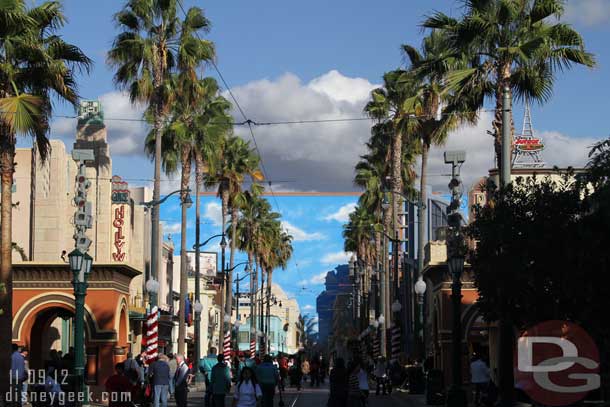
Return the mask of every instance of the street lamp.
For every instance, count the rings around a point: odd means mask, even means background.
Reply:
[[[78,249],[74,249],[68,256],[71,270],[73,274],[73,281],[75,302],[74,339],[74,373],[76,377],[76,394],[81,395],[83,390],[84,368],[85,361],[84,326],[85,297],[88,285],[87,281],[91,270],[93,259],[87,252],[83,253]]]
[[[424,335],[424,295],[426,291],[426,284],[422,277],[420,276],[414,286],[414,291],[417,296],[418,303],[419,309],[419,332],[417,333],[419,337],[419,343],[421,347],[421,356],[425,358],[425,353],[424,351],[425,347],[423,339]]]
[[[393,312],[397,313],[401,311],[402,307],[402,306],[398,300],[395,300],[392,304],[391,308]]]
[[[158,234],[158,224],[156,226],[154,217],[151,218],[153,232],[152,234],[150,270],[151,278],[157,278],[157,274],[159,267],[158,250],[159,236],[154,236]],[[172,192],[159,200],[153,200],[139,203],[149,209],[158,207],[165,202],[172,196],[179,193],[185,194],[184,198],[182,199],[181,204],[188,208],[192,206],[193,202],[190,196],[191,188],[181,189]],[[149,300],[151,307],[157,305],[157,298],[156,293],[149,293]]]
[[[447,266],[452,279],[452,294],[451,294],[453,310],[452,349],[452,383],[447,395],[447,405],[451,407],[467,407],[466,393],[462,387],[461,340],[461,278],[464,268],[466,249],[465,239],[462,230],[462,217],[459,210],[461,202],[462,190],[459,174],[461,166],[465,161],[466,151],[446,151],[444,155],[445,163],[452,165],[452,178],[449,185],[452,194],[452,198],[448,210],[448,221],[449,231],[447,237]]]

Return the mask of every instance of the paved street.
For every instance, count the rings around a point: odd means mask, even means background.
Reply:
[[[285,407],[326,407],[329,393],[328,387],[327,383],[319,388],[305,387],[299,392],[292,388],[288,388],[284,394],[284,399]],[[375,396],[374,393],[369,397],[369,407],[414,407],[425,406],[424,396],[409,395],[401,392],[394,392],[388,396]],[[189,394],[189,405],[198,407],[203,406],[203,392],[199,391],[191,391]],[[231,396],[228,395],[225,406],[230,407]],[[279,403],[279,397],[276,393],[275,402],[276,407]],[[175,406],[175,402],[170,402],[170,406]]]

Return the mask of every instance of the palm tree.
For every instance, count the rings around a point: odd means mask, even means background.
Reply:
[[[433,31],[422,41],[421,52],[415,47],[408,45],[402,45],[403,53],[410,63],[410,70],[403,74],[402,81],[408,86],[412,87],[413,95],[405,101],[404,109],[418,117],[414,129],[414,137],[420,145],[421,162],[418,210],[418,230],[424,230],[427,206],[427,169],[429,152],[432,145],[442,145],[446,142],[449,132],[455,129],[464,122],[475,123],[477,116],[471,109],[462,110],[457,107],[469,104],[458,100],[456,95],[444,85],[444,79],[450,69],[464,68],[465,63],[463,59],[448,57],[448,38],[439,31]],[[418,273],[422,272],[423,268],[424,246],[424,233],[419,233],[418,238]],[[445,61],[441,65],[436,61]]]
[[[235,236],[235,230],[239,213],[239,202],[243,184],[247,175],[255,182],[262,180],[263,176],[259,168],[259,158],[250,147],[249,143],[236,136],[230,136],[225,139],[218,150],[217,165],[215,173],[206,179],[206,186],[211,187],[218,183],[218,195],[221,199],[222,205],[222,230],[226,232],[227,217],[230,207],[232,219],[236,219],[232,223],[232,229],[228,235]],[[232,270],[226,276],[226,288],[225,315],[231,315],[232,309],[232,297],[231,293],[232,281]],[[233,268],[236,248],[236,242],[231,240],[230,258],[229,269]]]
[[[475,109],[483,105],[485,97],[495,98],[495,116],[493,122],[493,135],[497,163],[500,163],[503,93],[505,88],[520,99],[526,98],[542,102],[548,100],[552,94],[555,74],[574,65],[595,66],[595,57],[585,50],[583,38],[568,24],[558,22],[564,11],[563,0],[489,0],[475,1],[463,0],[464,14],[461,19],[455,19],[439,12],[429,16],[422,26],[442,31],[448,40],[448,51],[443,59],[447,57],[452,58],[458,55],[466,55],[473,63],[471,67],[456,70],[446,77],[447,85],[465,96],[474,103],[471,107]],[[514,135],[514,129],[511,109],[511,140]],[[443,62],[436,59],[435,64]]]
[[[55,1],[43,2],[38,7],[27,8],[24,0],[14,0],[1,4],[0,9],[0,92],[0,173],[1,179],[0,284],[0,347],[4,350],[0,356],[0,393],[4,395],[9,391],[10,352],[12,340],[12,191],[17,134],[32,136],[42,159],[46,159],[50,149],[47,135],[53,100],[64,101],[76,106],[78,98],[75,74],[82,71],[88,72],[93,62],[77,47],[64,41],[56,32],[66,23],[61,3]]]
[[[188,9],[183,20],[178,18],[177,7],[177,0],[127,0],[122,9],[114,17],[117,24],[122,31],[115,39],[112,47],[107,56],[108,62],[116,69],[114,80],[118,88],[128,90],[132,103],[140,102],[148,104],[148,112],[152,116],[155,145],[154,154],[155,163],[153,201],[160,200],[160,184],[162,153],[162,137],[164,122],[169,112],[168,109],[176,95],[172,90],[172,74],[178,71],[194,83],[196,82],[196,70],[204,62],[211,60],[215,53],[213,43],[200,38],[199,34],[207,32],[211,25],[200,8],[192,7]],[[153,242],[159,240],[159,209],[154,205],[151,213]],[[158,270],[158,255],[154,252],[150,276],[156,277]]]

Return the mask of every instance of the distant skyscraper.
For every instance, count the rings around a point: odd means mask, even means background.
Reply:
[[[351,283],[349,277],[349,269],[348,265],[339,265],[334,270],[327,273],[325,281],[325,290],[318,295],[316,303],[316,310],[318,314],[319,341],[324,344],[328,339],[332,324],[334,312],[334,305],[337,295],[343,293],[351,293],[352,289]]]

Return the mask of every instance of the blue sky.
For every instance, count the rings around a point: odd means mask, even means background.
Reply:
[[[294,297],[298,300],[302,313],[314,313],[316,295],[323,289],[324,275],[339,264],[344,264],[348,254],[343,252],[342,226],[358,198],[354,196],[278,196],[272,200],[275,210],[282,210],[284,227],[293,237],[294,254],[286,270],[275,270],[273,279],[283,287],[289,297]],[[201,231],[202,241],[221,232],[220,202],[212,196],[203,196],[201,200],[202,210],[202,222]],[[178,198],[172,197],[162,206],[161,217],[165,228],[164,233],[171,232],[177,255],[180,249],[180,210]],[[195,241],[195,208],[193,204],[188,214],[190,220],[187,229],[187,247],[189,251]],[[219,251],[217,239],[203,249],[207,251]],[[247,260],[247,256],[241,252],[236,258],[236,263]],[[240,267],[236,272],[243,272]]]
[[[384,72],[403,63],[399,50],[401,43],[419,44],[424,33],[418,25],[426,14],[436,9],[457,16],[460,12],[459,2],[438,0],[385,0],[372,2],[363,0],[316,0],[304,1],[266,0],[196,1],[185,0],[185,4],[203,7],[213,26],[208,38],[216,43],[219,67],[249,118],[259,121],[360,117],[370,91],[378,85]],[[553,97],[546,105],[532,108],[535,132],[546,140],[545,159],[549,165],[582,165],[586,160],[587,148],[595,141],[608,136],[607,101],[610,73],[610,52],[607,46],[610,28],[610,0],[569,0],[565,20],[574,24],[584,36],[588,49],[597,55],[598,67],[592,70],[578,68],[557,75]],[[353,164],[364,151],[363,145],[369,135],[369,122],[255,127],[254,131],[267,172],[267,179],[276,191],[352,191]],[[115,118],[140,118],[142,107],[130,105],[126,97],[113,87],[111,70],[104,62],[116,31],[111,17],[123,3],[118,0],[108,1],[65,0],[64,5],[69,22],[61,32],[67,40],[81,47],[96,63],[92,74],[79,80],[83,98],[100,99],[104,106],[115,172],[133,184],[149,184],[153,167],[141,151],[146,129],[138,123],[111,120]],[[304,240],[295,242],[295,257],[288,271],[277,273],[277,280],[298,297],[302,306],[313,305],[319,284],[301,291],[299,283],[313,278],[335,265],[323,263],[324,256],[342,251],[341,223],[323,219],[343,206],[354,202],[355,198],[305,198],[279,197],[279,209],[287,222],[305,232]],[[482,114],[477,126],[458,130],[452,134],[446,146],[433,149],[430,160],[430,183],[433,191],[446,191],[448,169],[442,162],[442,149],[467,149],[467,160],[461,171],[466,184],[485,174],[492,164],[492,140],[486,134],[491,122],[490,114]],[[52,137],[73,141],[75,120],[58,118],[53,122]],[[167,204],[162,215],[170,226],[178,221],[177,205]],[[175,176],[163,178],[164,192],[173,191],[178,185]],[[218,227],[210,220],[203,235],[217,233]],[[516,128],[521,128],[521,106],[515,107]],[[57,113],[72,114],[71,107],[58,106]],[[235,132],[249,141],[251,136],[239,127]],[[188,234],[191,243],[194,235],[191,227]],[[206,73],[215,76],[210,67]],[[206,197],[205,206],[213,199]]]

